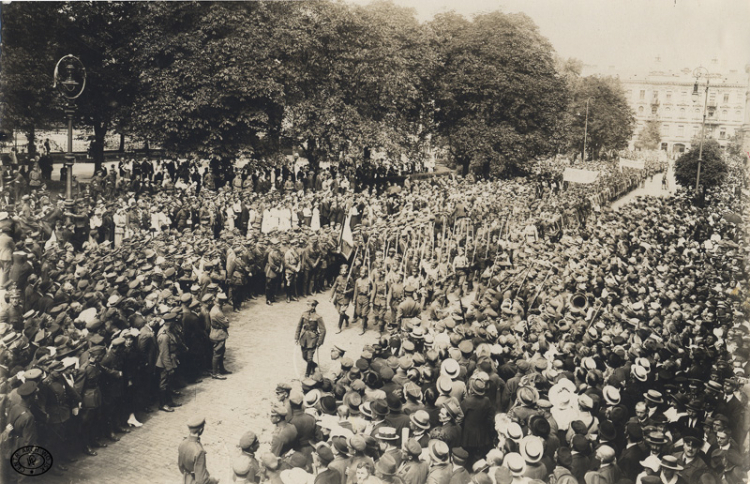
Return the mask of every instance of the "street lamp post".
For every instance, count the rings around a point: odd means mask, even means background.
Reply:
[[[60,59],[56,65],[54,73],[54,85],[67,100],[65,111],[68,125],[68,137],[67,150],[64,164],[66,168],[66,184],[65,207],[67,213],[73,213],[75,207],[75,203],[72,192],[72,168],[76,158],[73,154],[73,116],[75,112],[75,100],[83,93],[86,83],[86,72],[85,68],[79,59],[72,55],[66,55]]]
[[[587,128],[588,120],[589,104],[589,100],[591,99],[587,99],[586,102],[585,126],[584,135],[583,146],[582,161],[585,162],[586,149],[587,139]]]
[[[699,96],[699,86],[698,81],[702,78],[706,79],[704,106],[702,118],[701,138],[699,148],[699,154],[695,189],[697,194],[699,189],[700,181],[702,154],[705,135],[705,127],[707,115],[709,88],[711,75],[705,67],[700,66],[693,71],[693,75],[695,79],[694,87],[692,95],[694,102],[698,100]]]

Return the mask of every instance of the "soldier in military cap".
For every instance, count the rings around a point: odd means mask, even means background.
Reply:
[[[260,466],[255,456],[260,444],[258,439],[255,433],[251,431],[247,431],[241,438],[239,442],[239,447],[242,453],[232,460],[233,480],[243,482],[256,484],[260,482],[261,472]]]
[[[314,373],[317,366],[314,361],[314,356],[317,348],[323,344],[326,333],[326,329],[322,317],[315,311],[318,304],[318,300],[312,300],[308,302],[308,310],[304,312],[298,324],[295,334],[295,342],[300,345],[302,352],[303,359],[307,362],[305,377],[311,376]]]
[[[371,300],[371,306],[374,324],[377,325],[379,333],[384,333],[386,322],[388,288],[385,279],[385,271],[382,267],[374,271],[375,275],[374,281],[372,285]]]
[[[349,277],[347,275],[348,266],[344,263],[340,269],[339,275],[336,278],[331,291],[331,298],[339,314],[338,329],[337,333],[341,333],[344,322],[346,322],[347,328],[349,324],[349,318],[346,313],[352,296],[354,292],[354,288]]]
[[[297,294],[298,278],[301,268],[301,261],[300,256],[293,244],[290,244],[284,255],[284,272],[287,297],[287,302],[297,301]],[[300,245],[305,243],[298,239],[297,244]]]
[[[369,277],[367,267],[363,266],[360,270],[360,277],[356,280],[354,292],[355,308],[354,314],[355,320],[361,320],[363,326],[360,335],[365,334],[370,311],[371,301],[372,282]]]
[[[84,446],[84,451],[87,455],[96,456],[96,452],[92,450],[92,446],[101,447],[106,447],[107,445],[96,440],[101,436],[101,411],[102,403],[101,384],[102,374],[111,371],[101,366],[100,363],[106,351],[103,346],[94,346],[88,352],[88,360],[82,364],[75,378],[75,390],[82,398],[81,421],[81,430]]]
[[[159,369],[159,409],[166,412],[173,412],[173,407],[182,405],[174,402],[172,398],[174,375],[179,363],[177,356],[179,349],[179,344],[176,336],[172,331],[172,323],[176,315],[173,313],[169,313],[163,318],[164,323],[157,335],[157,340],[158,354],[155,366]]]
[[[404,319],[410,319],[419,318],[421,313],[421,308],[419,304],[415,299],[415,292],[416,288],[412,286],[409,286],[404,289],[404,300],[398,305],[396,318],[394,323],[400,331],[403,327]]]
[[[266,304],[271,305],[275,300],[276,294],[283,274],[284,264],[284,256],[279,248],[279,241],[275,238],[271,238],[271,246],[268,251],[265,271],[266,281],[265,287],[266,291]]]
[[[28,380],[20,386],[17,391],[20,401],[10,406],[7,416],[6,425],[0,436],[0,447],[3,464],[7,463],[15,451],[22,447],[38,445],[38,429],[35,404],[35,396],[38,390],[37,383]],[[0,478],[4,482],[12,482],[14,476],[6,466],[2,464]]]
[[[213,344],[213,353],[211,378],[222,380],[227,379],[223,375],[232,373],[224,368],[224,357],[226,349],[226,341],[228,337],[229,320],[224,314],[221,307],[226,300],[226,295],[219,293],[210,311],[211,328],[210,339]]]
[[[205,428],[205,419],[201,417],[191,417],[187,424],[189,431],[189,436],[184,439],[180,444],[178,448],[178,467],[183,476],[183,482],[186,484],[214,484],[218,483],[218,479],[211,477],[206,465],[206,453],[200,441],[200,437],[203,433]]]
[[[297,437],[297,431],[296,427],[287,421],[288,410],[285,406],[275,405],[271,411],[271,422],[276,426],[272,435],[271,448],[271,452],[278,457],[285,455],[288,451],[292,449]]]

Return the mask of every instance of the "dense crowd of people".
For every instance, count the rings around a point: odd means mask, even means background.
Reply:
[[[311,356],[325,337],[325,326],[315,323],[315,300],[297,330],[308,367],[301,387],[281,382],[271,418],[276,425],[270,451],[257,456],[259,438],[250,431],[240,443],[244,454],[232,464],[236,480],[293,483],[319,482],[494,483],[534,482],[667,484],[738,483],[746,478],[747,433],[746,390],[750,335],[747,317],[746,231],[738,217],[748,200],[744,192],[712,191],[704,207],[694,207],[684,192],[668,198],[643,198],[612,213],[607,203],[640,184],[652,172],[606,166],[597,184],[563,187],[526,178],[475,182],[445,177],[356,191],[335,166],[313,177],[293,164],[278,169],[254,170],[194,162],[128,163],[94,177],[81,193],[75,213],[66,213],[61,200],[42,190],[21,190],[0,200],[0,279],[8,302],[0,311],[3,467],[9,449],[40,443],[53,452],[58,471],[80,450],[90,455],[123,432],[141,425],[136,414],[152,407],[173,411],[179,382],[226,378],[223,357],[230,333],[224,303],[239,311],[246,300],[263,295],[267,304],[275,304],[282,291],[288,301],[328,291],[339,312],[338,332],[353,324],[382,333],[379,342],[354,356],[335,350],[331,367],[321,371]],[[205,422],[199,418],[189,422],[191,436],[180,452],[180,471],[196,482],[210,482],[199,437]]]

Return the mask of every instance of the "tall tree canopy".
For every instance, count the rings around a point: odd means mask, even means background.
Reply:
[[[94,157],[101,162],[104,136],[113,130],[145,138],[179,154],[212,155],[229,161],[244,149],[265,157],[280,155],[281,139],[289,139],[316,167],[319,161],[347,156],[366,162],[373,151],[384,151],[392,158],[421,156],[426,141],[446,147],[463,170],[491,176],[506,176],[535,158],[571,149],[579,150],[583,139],[583,104],[589,99],[589,151],[593,154],[622,147],[632,132],[633,119],[617,82],[610,79],[580,78],[581,61],[560,59],[529,17],[522,14],[488,13],[468,19],[454,13],[440,14],[427,24],[418,22],[414,11],[383,0],[363,6],[325,0],[299,2],[100,2],[14,3],[4,7],[3,69],[0,73],[4,130],[9,126],[33,134],[34,127],[63,121],[60,97],[50,89],[55,61],[67,53],[79,56],[89,74],[86,92],[77,101],[77,126],[90,126],[95,132]]]
[[[660,148],[661,138],[661,123],[655,119],[648,119],[646,122],[642,130],[637,134],[635,142],[635,147],[641,149],[654,150]]]
[[[700,137],[692,140],[690,150],[678,158],[675,162],[675,178],[678,183],[684,187],[694,188],[696,183],[698,168],[698,160],[700,155],[701,161],[700,184],[705,188],[713,187],[721,183],[728,171],[728,167],[722,155],[721,148],[717,140],[709,139],[704,140],[702,154],[700,150]]]
[[[633,133],[635,122],[634,115],[626,100],[624,92],[618,80],[610,77],[589,76],[580,79],[575,88],[570,106],[570,128],[569,137],[573,153],[582,153],[585,133],[587,138],[586,146],[587,158],[597,159],[603,152],[622,149],[626,147]]]
[[[429,25],[434,33],[432,44],[439,58],[435,76],[435,105],[437,130],[445,139],[456,162],[464,168],[488,175],[499,175],[535,157],[548,155],[554,151],[555,139],[562,128],[560,121],[567,106],[567,90],[564,80],[556,73],[552,47],[529,17],[523,14],[507,14],[496,12],[476,16],[471,22],[453,13],[437,16]]]

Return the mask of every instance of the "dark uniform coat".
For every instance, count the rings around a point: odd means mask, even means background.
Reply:
[[[179,445],[178,452],[178,466],[180,471],[183,475],[183,484],[211,484],[218,481],[210,477],[209,473],[206,467],[206,453],[201,444],[198,436],[189,436]]]

